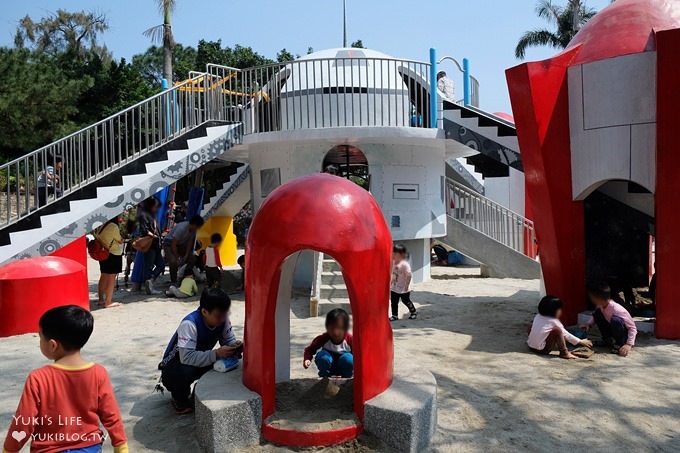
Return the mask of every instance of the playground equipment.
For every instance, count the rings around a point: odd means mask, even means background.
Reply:
[[[656,294],[656,336],[663,338],[680,338],[680,311],[676,302],[674,275],[680,250],[680,238],[677,234],[680,156],[677,151],[679,142],[676,126],[680,96],[677,84],[680,74],[677,58],[680,47],[680,0],[617,0],[599,13],[582,28],[565,51],[546,61],[527,63],[508,70],[507,76],[524,166],[527,173],[527,195],[534,208],[536,229],[540,240],[541,264],[547,291],[566,301],[565,313],[568,322],[574,322],[579,312],[585,309],[587,279],[614,276],[633,286],[646,286],[651,268],[650,234],[656,238],[657,287]],[[606,210],[609,214],[607,219],[595,221],[597,213]],[[617,249],[611,254],[605,246]]]
[[[365,426],[375,429],[374,433],[401,451],[417,451],[428,444],[434,429],[436,391],[433,376],[427,372],[413,380],[393,376],[393,349],[392,330],[387,317],[391,266],[392,237],[379,206],[368,192],[346,179],[325,174],[316,174],[295,179],[273,190],[254,218],[248,238],[246,261],[246,306],[243,384],[258,396],[239,390],[240,397],[257,403],[230,406],[229,416],[242,420],[244,412],[252,417],[253,406],[260,409],[262,435],[268,440],[278,444],[301,447],[337,444],[356,438]],[[299,253],[304,250],[314,250],[333,256],[340,265],[348,288],[353,316],[354,394],[353,409],[360,423],[332,430],[283,428],[268,421],[276,411],[276,384],[290,380],[290,312],[292,276]],[[210,401],[219,399],[214,388],[216,375],[197,385],[198,413],[208,425],[202,444],[216,451],[231,435],[227,426],[214,426],[223,407],[216,410]],[[413,402],[413,391],[423,397]],[[220,432],[224,441],[216,440],[215,432]],[[242,429],[241,425],[227,423],[236,430]]]

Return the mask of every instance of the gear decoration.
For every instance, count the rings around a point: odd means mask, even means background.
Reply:
[[[105,204],[104,206],[108,208],[114,208],[122,204],[125,200],[125,198],[123,194],[120,194],[117,199],[111,202]]]
[[[98,227],[110,220],[105,216],[101,214],[95,214],[87,219],[85,225],[85,231],[88,232],[94,231]]]
[[[62,236],[70,235],[74,233],[77,227],[77,223],[74,222],[59,230],[58,234]]]
[[[146,197],[146,196],[145,192],[141,189],[135,189],[131,192],[130,196],[132,200],[136,203],[139,203],[143,201]]]
[[[39,254],[42,256],[47,256],[53,253],[62,246],[55,240],[50,240],[42,241],[39,247]]]

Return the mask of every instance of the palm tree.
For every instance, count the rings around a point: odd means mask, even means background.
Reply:
[[[566,6],[555,5],[552,0],[539,0],[535,10],[537,15],[556,26],[556,30],[552,31],[545,29],[539,29],[526,32],[521,38],[518,43],[515,50],[515,56],[519,59],[524,59],[527,48],[537,46],[549,46],[559,49],[563,49],[567,47],[569,43],[584,24],[596,14],[595,10],[586,6],[585,0],[569,0]]]
[[[156,0],[158,7],[164,18],[163,24],[157,25],[146,30],[143,34],[156,43],[162,42],[164,51],[164,58],[163,71],[164,77],[171,86],[173,79],[173,71],[172,64],[173,50],[175,43],[172,31],[172,14],[176,5],[176,0]]]

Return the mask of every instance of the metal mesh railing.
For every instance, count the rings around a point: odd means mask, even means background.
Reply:
[[[218,118],[243,123],[245,134],[315,128],[365,126],[429,127],[429,64],[411,61],[380,58],[350,57],[301,60],[242,70],[209,64],[207,70],[214,88],[211,97],[211,103]]]
[[[519,214],[512,211],[454,181],[447,178],[446,183],[446,192],[447,214],[454,219],[472,228],[510,248],[531,258],[536,258],[537,254],[536,236],[533,222]]]
[[[54,203],[61,197],[103,177],[120,167],[159,147],[208,119],[204,96],[200,92],[206,78],[201,75],[180,84],[46,146],[0,166],[0,226],[15,223],[35,210]]]

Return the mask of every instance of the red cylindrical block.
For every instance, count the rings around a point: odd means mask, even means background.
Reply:
[[[89,310],[89,294],[86,268],[83,265],[73,260],[61,257],[48,256],[19,260],[0,268],[0,337],[37,332],[39,319],[45,311],[54,307],[71,304],[78,305]]]

